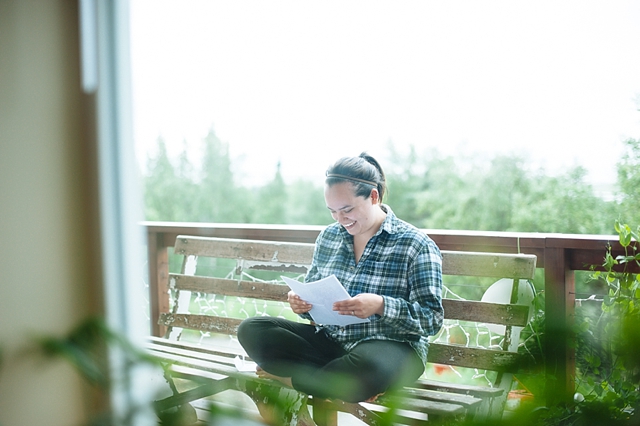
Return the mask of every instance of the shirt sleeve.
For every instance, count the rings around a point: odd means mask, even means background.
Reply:
[[[422,248],[418,254],[408,265],[408,285],[409,295],[408,300],[383,295],[384,303],[384,314],[380,320],[403,333],[427,336],[436,334],[442,326],[444,314],[441,298],[442,290],[442,257],[435,243],[430,242]]]
[[[321,232],[316,240],[316,249],[313,254],[312,262],[308,271],[304,279],[304,282],[313,282],[319,280],[321,277],[317,267],[317,261],[318,253],[317,248],[322,238],[323,233]],[[305,313],[303,314],[298,314],[298,316],[302,318],[313,322],[313,319],[309,313]]]

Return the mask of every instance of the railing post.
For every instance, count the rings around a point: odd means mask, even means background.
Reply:
[[[575,389],[575,351],[573,343],[574,339],[572,329],[574,317],[575,293],[574,271],[570,270],[568,254],[566,248],[546,246],[544,257],[545,291],[545,322],[546,346],[545,350],[546,366],[546,395],[547,405],[552,406],[568,402],[572,399]]]
[[[148,231],[148,251],[149,273],[149,290],[151,335],[156,336],[163,336],[167,327],[158,325],[159,312],[168,312],[169,308],[168,279],[169,270],[168,253],[168,248],[164,241],[164,234],[156,232]]]

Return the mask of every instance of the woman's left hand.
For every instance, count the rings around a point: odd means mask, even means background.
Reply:
[[[384,311],[384,300],[382,296],[370,293],[363,293],[346,300],[334,303],[333,308],[334,311],[338,311],[342,315],[352,315],[362,319],[367,318],[375,314],[383,315]]]

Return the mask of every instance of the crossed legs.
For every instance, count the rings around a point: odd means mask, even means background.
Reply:
[[[277,379],[301,392],[321,398],[335,398],[350,402],[358,402],[365,401],[394,387],[412,383],[423,373],[424,367],[421,361],[409,344],[400,342],[376,340],[362,342],[348,352],[321,331],[317,332],[314,326],[298,323],[284,319],[268,317],[254,317],[243,321],[238,330],[238,339],[249,355],[259,366],[262,372],[258,372],[261,376]]]

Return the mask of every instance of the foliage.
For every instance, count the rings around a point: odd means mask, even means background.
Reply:
[[[151,171],[145,178],[145,191],[144,195],[146,219],[157,221],[177,221],[187,216],[194,207],[192,203],[197,187],[194,182],[189,162],[185,155],[181,156],[180,168],[174,168],[169,158],[164,140],[158,138],[157,155],[148,159],[146,168]]]
[[[287,224],[311,225],[327,225],[331,223],[332,219],[326,207],[324,199],[321,195],[321,189],[308,180],[296,180],[287,187],[288,201],[286,212],[286,216],[288,220]]]
[[[257,191],[257,205],[259,208],[255,209],[253,219],[258,223],[265,223],[282,224],[287,223],[286,204],[287,206],[287,189],[281,174],[280,164],[278,164],[276,173],[273,180]]]
[[[235,184],[231,166],[228,144],[223,142],[217,137],[212,129],[204,140],[204,151],[200,173],[198,189],[199,193],[193,194],[196,209],[191,212],[197,222],[242,222],[247,219],[246,212],[238,208],[239,192]]]
[[[95,389],[100,393],[100,397],[106,401],[111,390],[118,387],[121,381],[131,381],[131,373],[136,366],[147,365],[159,367],[159,363],[145,351],[136,347],[124,337],[113,331],[106,325],[102,319],[92,317],[83,321],[63,337],[50,335],[34,336],[31,340],[31,345],[23,348],[24,357],[40,356],[50,360],[63,360],[71,366]],[[135,417],[144,407],[134,405],[131,401],[127,401],[130,406],[124,407],[124,412],[118,413],[108,410],[88,420],[87,426],[133,425]],[[109,358],[117,352],[124,370],[125,375],[114,380],[112,365]]]
[[[591,186],[585,183],[586,170],[579,166],[569,170],[566,174],[559,176],[547,176],[543,174],[537,174],[529,183],[530,190],[525,193],[517,194],[517,201],[510,230],[535,232],[541,228],[546,232],[583,234],[587,233],[602,234],[607,233],[607,229],[600,224],[608,223],[604,219],[609,210],[604,202],[596,197]],[[545,224],[539,223],[542,217]],[[596,204],[601,206],[596,209]]]
[[[388,180],[391,188],[389,202],[398,216],[422,228],[439,229],[534,232],[603,233],[607,231],[601,224],[606,223],[606,217],[611,217],[609,203],[597,198],[592,187],[586,181],[586,170],[578,166],[558,176],[548,176],[543,170],[535,172],[528,171],[525,158],[513,155],[499,155],[490,159],[473,156],[443,157],[433,150],[423,159],[418,158],[413,150],[407,156],[391,155],[392,161]],[[409,165],[408,169],[401,172],[400,164]],[[605,208],[593,209],[597,203]]]
[[[520,350],[530,361],[516,378],[537,397],[531,401],[524,403],[513,413],[498,422],[490,421],[486,425],[520,426],[640,426],[640,326],[640,275],[630,271],[630,266],[640,267],[640,254],[639,247],[640,225],[635,229],[616,220],[615,228],[624,251],[623,255],[613,256],[611,247],[607,248],[601,270],[592,274],[593,280],[606,286],[606,297],[600,301],[595,298],[587,299],[590,305],[582,305],[577,311],[576,329],[577,343],[576,350],[578,369],[576,373],[577,392],[572,403],[550,407],[544,406],[544,389],[551,384],[545,382],[545,369],[542,346],[549,344],[544,333],[544,294],[539,294],[535,302],[536,314],[522,336],[524,343]]]
[[[606,404],[612,418],[621,419],[629,417],[629,413],[635,413],[637,418],[640,407],[640,338],[640,275],[628,271],[629,265],[640,266],[640,254],[637,243],[640,239],[640,225],[634,230],[628,225],[616,221],[615,228],[619,236],[619,241],[624,250],[624,254],[614,257],[610,246],[606,254],[602,272],[598,271],[593,274],[596,279],[603,279],[608,287],[608,293],[603,300],[600,316],[594,321],[586,317],[580,326],[582,333],[587,335],[589,344],[584,347],[587,362],[582,366],[582,379],[578,384],[587,401]]]
[[[119,356],[124,376],[118,379],[132,381],[133,369],[143,366],[151,367],[154,372],[162,375],[163,367],[160,361],[146,351],[136,346],[123,336],[110,329],[101,318],[92,317],[83,321],[64,336],[43,335],[33,337],[29,346],[23,348],[24,357],[42,356],[47,359],[65,361],[91,385],[101,393],[101,398],[107,399],[109,393],[118,386],[113,377],[114,369],[109,359],[116,351]],[[121,401],[126,404],[122,413],[117,414],[108,408],[103,412],[87,420],[86,426],[114,426],[135,425],[136,415],[141,412],[151,413],[153,401],[143,399],[135,403],[129,400]],[[197,419],[195,410],[189,403],[157,413],[159,426],[185,426],[194,424]],[[208,415],[199,425],[237,424],[243,415],[239,410],[210,403],[207,407]],[[273,403],[282,407],[283,401],[273,398]],[[244,424],[258,424],[251,421]]]
[[[99,317],[89,317],[81,322],[68,333],[62,337],[50,335],[36,336],[32,338],[33,346],[25,351],[31,355],[40,354],[49,359],[63,359],[73,366],[76,371],[91,384],[105,388],[111,386],[110,367],[108,360],[109,350],[117,350],[124,358],[124,364],[130,366],[145,364],[153,366],[160,366],[159,362],[145,350],[137,347],[126,338],[114,331]]]
[[[387,155],[381,159],[387,175],[388,189],[386,200],[397,216],[421,228],[435,229],[606,234],[608,219],[617,216],[623,202],[636,207],[624,209],[628,213],[640,212],[640,182],[640,143],[631,139],[625,142],[626,152],[618,165],[618,191],[616,200],[601,200],[587,181],[587,171],[579,165],[553,177],[542,170],[529,170],[527,158],[516,155],[500,155],[490,158],[463,152],[456,156],[444,156],[435,149],[420,153],[412,146],[406,154],[401,154],[389,142]],[[202,163],[190,161],[186,146],[174,165],[169,157],[163,140],[159,138],[157,154],[148,160],[145,182],[145,215],[147,220],[202,222],[325,225],[331,222],[322,195],[322,176],[313,182],[306,180],[285,181],[279,165],[274,169],[273,179],[258,187],[244,187],[236,183],[235,168],[227,143],[223,143],[212,130],[202,142]]]
[[[618,174],[618,188],[619,186],[618,196],[620,199],[620,204],[625,206],[624,210],[619,214],[629,223],[640,223],[640,140],[629,139],[625,143],[625,150],[622,158],[618,164],[617,170]]]
[[[606,294],[603,301],[593,297],[586,300],[576,312],[577,360],[576,385],[577,391],[573,404],[565,406],[532,408],[526,405],[518,419],[521,424],[534,426],[551,425],[563,426],[576,425],[640,425],[640,327],[640,275],[629,271],[631,264],[640,267],[640,255],[638,243],[640,234],[640,225],[634,230],[629,226],[616,221],[615,226],[624,254],[613,257],[611,246],[607,249],[601,271],[593,272],[593,280],[605,286]],[[533,353],[539,360],[542,354],[537,350],[542,346],[533,340],[533,344],[527,344],[527,353]],[[536,326],[525,343],[531,343],[534,336],[545,338],[541,331],[543,323]],[[529,387],[541,393],[545,383],[535,383],[535,375]],[[537,319],[544,321],[544,313],[540,312]]]

